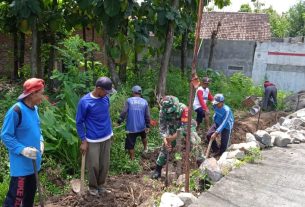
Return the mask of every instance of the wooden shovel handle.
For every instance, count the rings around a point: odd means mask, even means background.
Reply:
[[[213,140],[211,137],[210,139],[206,153],[206,160],[208,158],[210,151]]]
[[[82,156],[81,169],[81,180],[80,189],[80,193],[83,194],[84,192],[84,182],[85,168],[85,164],[86,156],[85,152]]]

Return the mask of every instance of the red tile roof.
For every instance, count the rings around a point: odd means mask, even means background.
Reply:
[[[217,39],[238,40],[252,40],[263,41],[271,39],[271,33],[270,28],[269,19],[267,14],[248,13],[240,12],[203,12],[203,17],[202,17],[200,37],[204,39],[210,39],[213,31],[217,29],[217,25],[220,20],[221,24],[217,35]]]

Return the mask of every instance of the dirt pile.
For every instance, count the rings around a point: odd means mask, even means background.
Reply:
[[[232,144],[236,144],[239,143],[244,142],[246,137],[246,133],[253,133],[256,131],[258,120],[258,114],[254,116],[250,116],[242,117],[236,119],[234,124],[233,133],[231,139]],[[260,118],[258,129],[265,129],[277,123],[278,119],[283,116],[287,116],[289,114],[285,112],[262,112]]]

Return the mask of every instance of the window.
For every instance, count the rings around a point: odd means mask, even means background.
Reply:
[[[228,70],[232,70],[237,71],[235,70],[239,71],[242,71],[243,69],[243,67],[239,66],[228,66]]]

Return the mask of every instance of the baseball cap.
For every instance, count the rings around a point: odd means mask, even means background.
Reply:
[[[34,92],[39,91],[44,88],[44,80],[36,78],[31,78],[27,80],[26,80],[23,85],[23,93],[18,97],[18,101],[19,100],[23,99],[28,96]]]
[[[214,97],[213,105],[215,105],[221,102],[224,102],[224,98],[223,94],[216,94]]]
[[[116,92],[116,91],[112,86],[112,82],[110,78],[106,77],[101,77],[97,79],[96,83],[96,87],[99,87],[105,90],[107,94],[111,94]]]
[[[211,79],[207,77],[204,77],[202,80],[203,83],[210,83]]]
[[[142,90],[140,86],[136,85],[132,87],[132,92],[134,93],[141,94]]]

